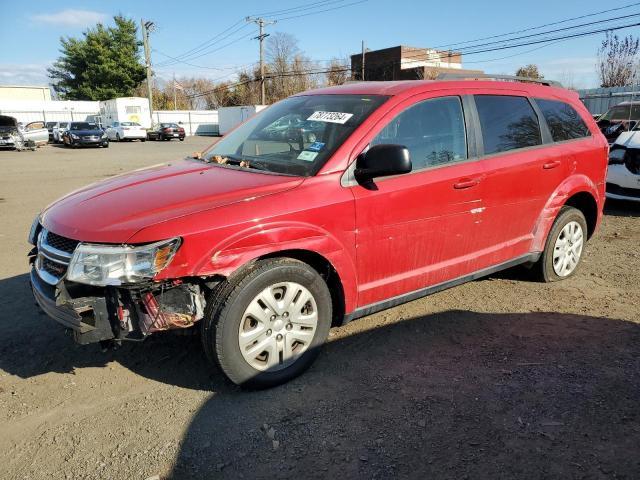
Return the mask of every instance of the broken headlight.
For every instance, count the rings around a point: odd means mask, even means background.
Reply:
[[[134,283],[151,278],[169,264],[180,245],[180,238],[167,240],[140,246],[116,246],[81,243],[75,251],[68,268],[67,279],[74,282],[98,286],[115,285]]]

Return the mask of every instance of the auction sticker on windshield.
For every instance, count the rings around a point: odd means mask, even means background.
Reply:
[[[318,121],[330,123],[344,124],[354,115],[350,113],[338,112],[315,111],[311,116],[306,119],[309,121]]]

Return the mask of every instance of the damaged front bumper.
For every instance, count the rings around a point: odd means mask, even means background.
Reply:
[[[115,339],[115,333],[110,320],[105,297],[82,297],[73,299],[68,297],[55,286],[49,285],[40,278],[36,270],[32,267],[30,277],[32,291],[38,305],[47,315],[73,331],[75,341],[80,344],[86,344]]]
[[[65,327],[72,330],[76,342],[83,345],[114,340],[119,341],[125,340],[140,341],[155,332],[167,330],[190,328],[204,316],[205,297],[204,293],[205,287],[192,283],[174,282],[141,286],[96,288],[69,282],[62,279],[54,286],[46,282],[40,277],[36,268],[32,266],[30,279],[33,295],[40,308],[50,317]]]

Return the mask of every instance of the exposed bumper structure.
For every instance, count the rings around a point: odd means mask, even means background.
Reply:
[[[33,267],[30,276],[32,290],[37,303],[46,314],[57,322],[73,331],[76,342],[80,344],[88,344],[113,339],[115,336],[110,321],[105,297],[87,297],[72,299],[63,298],[57,287],[44,283]]]

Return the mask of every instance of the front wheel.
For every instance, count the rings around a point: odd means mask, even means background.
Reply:
[[[586,220],[582,212],[574,207],[564,206],[560,211],[548,235],[543,253],[536,266],[538,275],[544,282],[551,282],[565,279],[575,274],[582,258],[587,238],[587,225]]]
[[[266,388],[286,382],[302,373],[313,363],[328,335],[332,316],[332,303],[328,287],[317,271],[305,263],[291,259],[271,259],[261,261],[226,282],[211,295],[202,324],[202,340],[207,357],[216,363],[232,382],[247,388]]]

